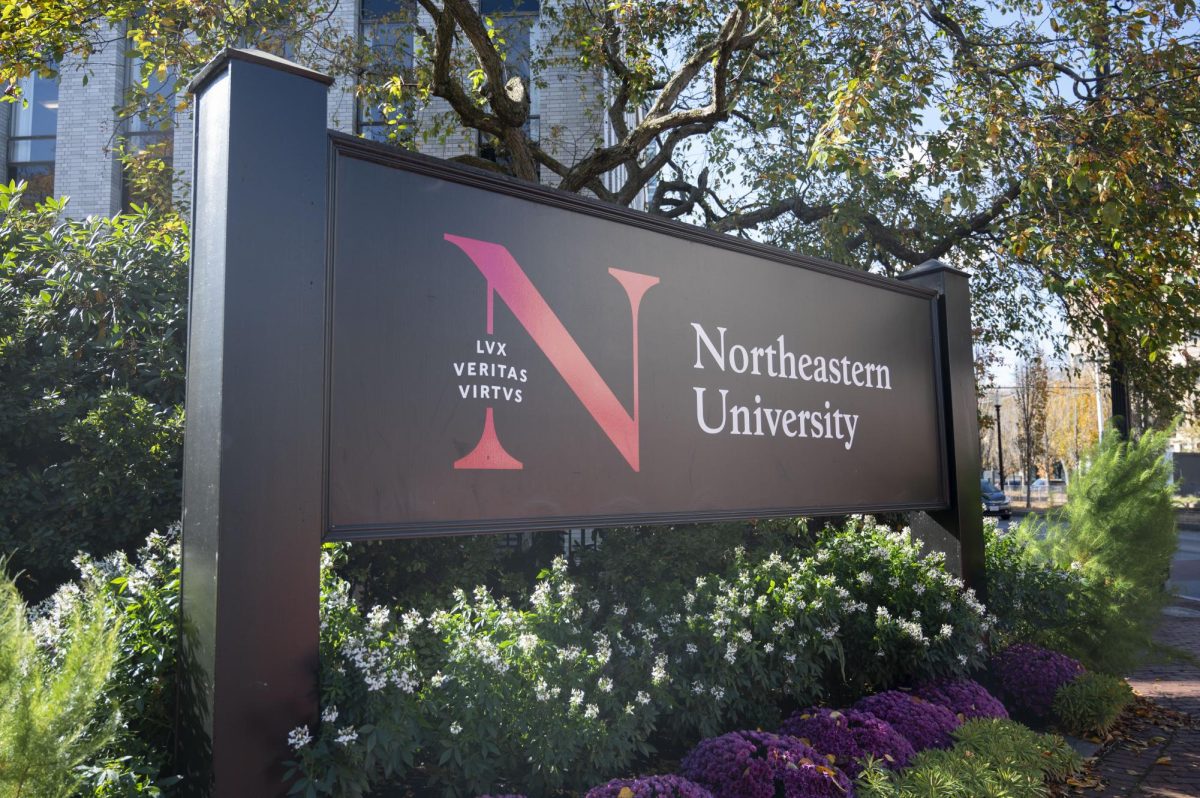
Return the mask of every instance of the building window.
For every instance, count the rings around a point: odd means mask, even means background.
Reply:
[[[125,165],[122,192],[122,207],[127,210],[134,204],[152,203],[169,204],[173,188],[174,104],[175,75],[153,72],[147,77],[143,77],[144,63],[140,56],[134,55],[127,59],[126,86],[131,89],[146,80],[137,107],[123,122]]]
[[[401,124],[412,117],[416,106],[406,100],[404,106],[389,112],[382,97],[384,78],[395,76],[407,77],[413,70],[414,32],[416,9],[415,0],[362,0],[360,8],[360,39],[366,58],[365,79],[356,103],[356,132],[366,138],[376,141],[387,141],[394,130],[401,139],[408,139],[411,128],[388,124],[389,117],[395,119]]]
[[[481,15],[491,20],[499,36],[504,42],[501,49],[505,56],[506,79],[520,76],[530,96],[530,115],[525,126],[525,131],[530,140],[536,143],[540,138],[540,118],[537,105],[538,94],[532,80],[532,31],[540,13],[540,0],[481,0],[480,9]],[[492,136],[480,133],[478,143],[480,157],[492,161],[505,168],[511,168],[511,159],[502,142]]]
[[[19,82],[23,100],[12,105],[7,158],[8,168],[7,180],[24,181],[28,184],[23,201],[31,205],[52,195],[54,188],[55,154],[58,105],[58,84],[56,79],[30,75]]]

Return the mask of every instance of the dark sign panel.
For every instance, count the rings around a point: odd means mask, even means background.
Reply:
[[[332,194],[331,295],[328,319],[327,532],[339,536],[530,529],[855,510],[933,508],[947,505],[933,292],[616,209],[417,158],[393,155],[354,140],[335,136]]]

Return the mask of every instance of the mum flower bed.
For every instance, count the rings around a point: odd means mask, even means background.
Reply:
[[[1011,706],[1040,718],[1049,716],[1057,691],[1083,674],[1085,669],[1080,662],[1063,654],[1030,644],[1019,643],[1008,647],[992,659],[992,667],[1004,696]]]
[[[972,679],[961,679],[929,683],[918,688],[913,692],[919,697],[927,701],[943,706],[964,720],[983,718],[1008,718],[1009,714],[1003,704],[980,684]]]
[[[932,748],[948,748],[952,743],[952,732],[961,724],[954,714],[944,707],[901,691],[891,690],[867,697],[856,703],[855,708],[869,713],[887,722],[910,742],[916,751]]]
[[[827,759],[815,750],[794,737],[765,732],[739,731],[704,740],[691,751],[680,765],[682,775],[709,788],[715,798],[841,798],[851,792],[852,782],[840,769],[830,766]]]
[[[869,756],[881,761],[887,768],[897,769],[905,766],[915,753],[912,744],[888,723],[869,713],[853,709],[837,710],[826,708],[809,708],[793,714],[779,729],[779,733],[799,738],[820,752],[833,755],[835,764],[854,779],[861,770],[860,759]]]

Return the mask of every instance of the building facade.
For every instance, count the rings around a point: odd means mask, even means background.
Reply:
[[[177,179],[176,195],[186,197],[190,191],[193,150],[192,110],[165,103],[170,115],[161,118],[119,117],[118,111],[134,81],[141,80],[141,64],[126,52],[120,29],[107,38],[115,42],[84,62],[77,59],[62,63],[57,79],[30,77],[21,83],[25,103],[0,104],[0,174],[6,180],[28,181],[27,197],[69,196],[66,213],[73,218],[116,214],[138,198],[123,169],[120,153],[154,151],[173,166]],[[600,77],[565,68],[549,69],[535,76],[530,74],[530,54],[548,46],[550,32],[543,22],[543,0],[480,0],[480,10],[504,29],[509,69],[525,78],[531,94],[530,132],[554,157],[572,163],[612,137],[599,104],[603,89]],[[412,58],[412,25],[395,21],[416,12],[412,0],[338,0],[326,22],[338,34],[357,36],[361,43]],[[357,98],[353,79],[338,75],[328,95],[328,125],[332,129],[385,141],[389,129],[379,113]],[[416,145],[420,151],[439,158],[472,155],[502,162],[504,154],[474,131],[460,130]],[[429,123],[450,113],[446,102],[436,99],[417,113],[417,123]],[[416,23],[430,30],[433,22],[419,11]],[[151,83],[150,91],[170,91],[167,83]],[[542,181],[553,185],[554,176],[543,170]]]

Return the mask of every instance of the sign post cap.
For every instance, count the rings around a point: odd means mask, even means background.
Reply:
[[[332,85],[333,78],[321,72],[308,68],[289,60],[265,51],[251,48],[225,48],[201,69],[189,83],[186,90],[189,94],[197,94],[204,90],[206,84],[230,62],[235,60],[262,65],[321,83],[327,86]]]
[[[924,262],[918,266],[900,275],[899,279],[904,280],[926,275],[943,272],[965,277],[969,276],[966,272],[951,266],[938,259],[931,259]]]

